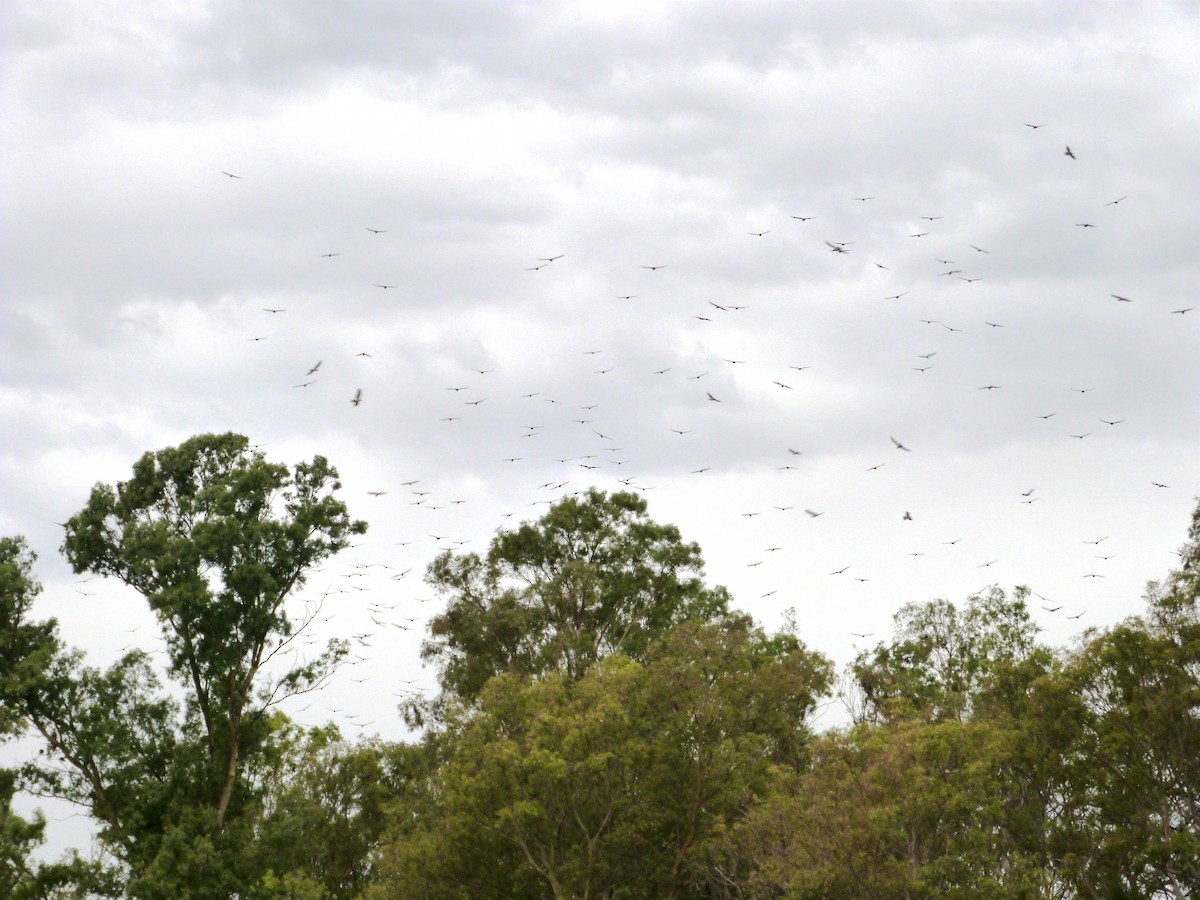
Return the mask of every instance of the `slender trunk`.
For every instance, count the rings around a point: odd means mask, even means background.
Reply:
[[[236,776],[239,754],[240,728],[240,714],[233,714],[230,721],[230,745],[225,777],[217,807],[217,830],[219,831],[223,828],[226,812],[231,799]]]

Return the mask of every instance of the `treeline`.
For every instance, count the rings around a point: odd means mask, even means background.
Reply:
[[[96,487],[83,510],[67,522],[63,551],[74,570],[116,577],[144,595],[166,637],[166,668],[133,651],[104,671],[84,666],[81,653],[61,644],[55,622],[32,619],[35,557],[20,538],[0,538],[0,736],[33,734],[43,747],[26,765],[0,775],[0,896],[182,898],[787,898],[1187,897],[1200,895],[1200,508],[1193,518],[1179,569],[1148,589],[1142,614],[1063,649],[1041,645],[1022,589],[901,607],[891,639],[861,653],[842,673],[789,628],[771,635],[732,607],[727,592],[704,584],[700,548],[650,518],[639,496],[593,492],[557,502],[540,521],[497,533],[486,554],[443,552],[426,576],[443,601],[421,652],[440,677],[436,697],[413,696],[399,711],[421,737],[411,742],[345,741],[334,726],[302,730],[277,709],[283,699],[319,686],[347,656],[347,644],[333,640],[317,660],[279,664],[298,627],[285,605],[309,572],[365,530],[338,498],[337,472],[322,458],[290,467],[269,463],[239,435],[204,435],[138,460],[130,481]],[[98,823],[100,853],[37,863],[45,822],[15,816],[10,803],[18,789],[75,802]],[[815,725],[822,705],[846,703],[852,724],[829,731]]]

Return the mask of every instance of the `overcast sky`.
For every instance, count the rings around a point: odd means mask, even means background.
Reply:
[[[802,639],[841,662],[885,636],[901,604],[1023,584],[1038,592],[1032,611],[1052,644],[1140,611],[1143,586],[1174,566],[1200,486],[1200,16],[1196,3],[770,3],[6,2],[0,8],[4,139],[0,336],[0,535],[24,534],[41,557],[39,614],[58,616],[65,638],[105,666],[129,646],[156,646],[144,601],[120,585],[77,581],[58,553],[62,521],[82,508],[92,484],[127,479],[136,457],[204,432],[240,431],[282,463],[326,455],[341,471],[351,512],[371,523],[368,536],[311,579],[308,598],[331,588],[318,636],[375,633],[361,663],[291,711],[308,725],[334,719],[350,734],[404,735],[393,705],[400,678],[433,687],[417,658],[424,618],[439,605],[422,574],[440,548],[483,550],[496,530],[542,514],[550,500],[589,486],[643,491],[652,515],[702,544],[709,575],[770,630],[793,607]],[[373,625],[371,603],[400,604],[387,616],[416,618],[411,631]]]

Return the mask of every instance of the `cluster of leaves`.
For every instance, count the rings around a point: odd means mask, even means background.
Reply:
[[[0,739],[27,730],[42,738],[46,750],[18,773],[0,773],[0,895],[17,897],[462,898],[1186,897],[1200,894],[1200,508],[1195,515],[1179,570],[1149,589],[1145,613],[1056,652],[1039,644],[1022,589],[901,607],[891,639],[861,653],[846,670],[841,692],[853,724],[820,732],[815,716],[834,688],[833,667],[788,630],[771,636],[731,609],[725,590],[705,586],[699,548],[650,518],[637,495],[593,492],[559,502],[540,521],[498,534],[486,555],[443,553],[427,576],[444,601],[422,653],[439,671],[441,694],[403,709],[423,733],[411,743],[345,742],[332,726],[303,733],[273,707],[280,697],[318,685],[345,650],[335,642],[321,659],[268,677],[267,664],[297,633],[283,603],[309,569],[363,529],[334,497],[336,473],[320,458],[291,470],[267,463],[239,435],[205,436],[140,460],[130,482],[96,488],[86,509],[68,523],[64,549],[76,570],[114,575],[144,593],[167,638],[169,693],[147,657],[133,652],[101,672],[59,642],[54,621],[33,621],[33,556],[19,539],[0,539]],[[80,803],[97,822],[108,865],[71,856],[55,864],[33,862],[45,825],[11,810],[17,786]]]

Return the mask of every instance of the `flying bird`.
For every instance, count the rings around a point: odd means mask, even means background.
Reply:
[[[316,373],[322,365],[322,361],[318,361],[315,365],[310,368],[305,374],[310,375]]]
[[[824,241],[830,248],[832,252],[841,253],[846,253],[850,252],[844,243],[837,243],[828,241]]]
[[[360,405],[362,401],[363,393],[362,389],[359,388],[350,402],[356,407]]]
[[[1073,159],[1077,159],[1069,146],[1067,144],[1065,151],[1065,155]]]
[[[752,236],[756,236],[761,237],[770,232],[771,230],[759,232],[749,232],[748,234]]]
[[[792,215],[791,218],[796,219],[802,221],[807,221],[812,219],[816,217],[810,216],[798,216]]]
[[[241,179],[241,176],[222,170],[222,174],[224,174],[232,179]]]
[[[902,450],[907,452],[911,452],[911,449],[904,445],[899,441],[893,437],[889,437],[891,441],[897,449]]]
[[[641,268],[646,269],[652,271],[656,271],[663,268],[668,267],[665,265],[660,265],[654,266],[642,265]]]

